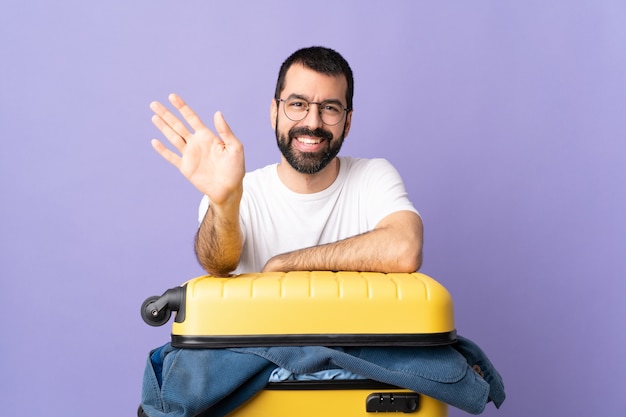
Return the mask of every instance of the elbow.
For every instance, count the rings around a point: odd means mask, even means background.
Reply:
[[[205,270],[209,276],[217,278],[226,278],[231,276],[230,273],[233,270],[224,270],[220,271],[216,270],[210,270],[205,268]]]
[[[198,240],[197,238],[194,246],[196,258],[201,267],[210,275],[216,277],[228,277],[230,273],[238,267],[239,261],[239,257],[234,253],[226,253],[223,251],[218,251],[217,253],[207,250],[206,246],[200,245],[198,244]]]
[[[414,261],[412,267],[411,272],[415,272],[419,270],[420,269],[422,265],[423,259],[422,251],[420,249],[419,251],[414,259]]]
[[[403,212],[395,215],[398,221],[391,230],[391,239],[388,241],[393,252],[393,258],[389,259],[395,259],[392,269],[386,272],[411,273],[418,271],[422,265],[423,255],[422,256],[423,240],[423,225],[421,219],[417,214],[410,212]]]
[[[411,239],[403,244],[401,248],[398,248],[397,269],[396,271],[389,271],[394,272],[410,273],[418,271],[422,265],[423,258],[422,249],[422,240],[416,236],[415,239]]]
[[[422,255],[421,250],[418,254],[414,252],[405,256],[398,260],[397,271],[393,271],[391,272],[411,273],[415,272],[419,270],[422,264]]]
[[[206,271],[208,275],[215,277],[228,277],[232,271],[236,269],[238,265],[236,262],[232,264],[228,263],[217,265],[211,262],[207,262],[206,258],[202,259],[201,257],[197,257],[197,259],[202,268]]]
[[[388,261],[381,272],[390,273],[412,273],[418,271],[422,264],[422,254],[421,249],[401,250],[398,246],[394,247],[395,252],[395,256]]]

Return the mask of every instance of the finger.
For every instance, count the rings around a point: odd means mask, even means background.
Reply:
[[[160,141],[156,139],[152,139],[151,144],[154,149],[158,153],[166,160],[173,165],[180,169],[181,159],[178,155],[173,152],[163,145]]]
[[[176,149],[182,153],[183,150],[186,143],[185,139],[160,117],[160,116],[156,114],[152,116],[152,122],[161,132]]]
[[[178,110],[190,127],[196,131],[207,128],[197,114],[176,94],[170,94],[168,98],[174,107]]]
[[[184,123],[163,105],[155,100],[154,102],[150,103],[150,107],[153,112],[162,119],[165,124],[166,124],[175,132],[182,138],[188,138],[191,134]]]
[[[222,140],[226,146],[241,145],[240,141],[236,137],[220,111],[219,111],[214,114],[214,122],[215,128],[219,136]]]

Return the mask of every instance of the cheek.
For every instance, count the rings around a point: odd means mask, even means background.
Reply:
[[[350,130],[352,113],[348,113],[346,121],[344,125],[343,132],[344,137],[347,137]]]
[[[340,127],[334,127],[332,131],[334,140],[338,140],[345,136],[346,131],[344,126]]]
[[[290,132],[295,128],[298,127],[298,123],[289,120],[284,117],[279,117],[277,120],[277,131],[282,134],[286,137],[288,137]]]

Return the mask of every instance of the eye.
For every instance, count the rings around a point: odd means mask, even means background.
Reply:
[[[299,99],[294,99],[287,101],[287,105],[290,109],[297,110],[305,110],[308,108],[308,104],[306,101]]]
[[[321,107],[323,112],[331,114],[335,114],[339,113],[343,110],[342,109],[339,105],[332,103],[323,103]]]

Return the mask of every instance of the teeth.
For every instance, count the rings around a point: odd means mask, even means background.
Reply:
[[[305,144],[317,144],[321,143],[321,139],[307,138],[297,138],[298,141]]]

